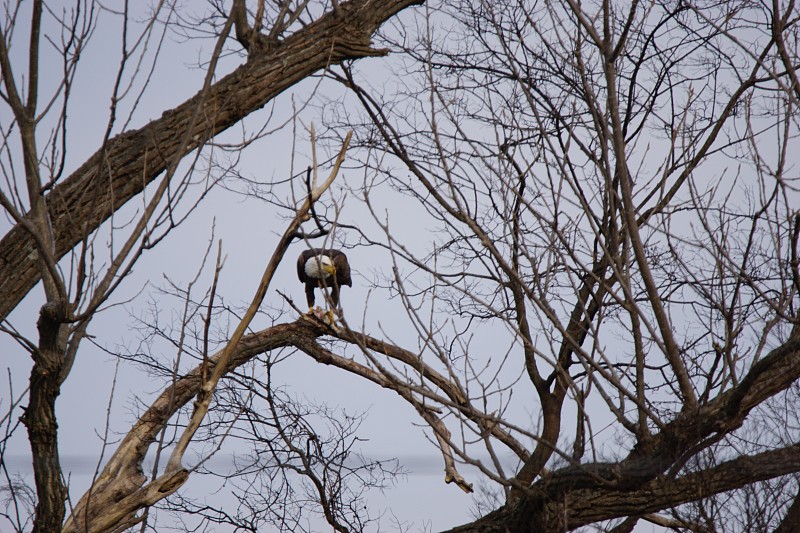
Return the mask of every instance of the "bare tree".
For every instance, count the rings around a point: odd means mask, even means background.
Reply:
[[[272,377],[285,359],[300,355],[399,397],[417,415],[444,470],[442,490],[476,491],[476,519],[457,531],[631,531],[643,520],[674,531],[793,531],[799,527],[800,438],[796,410],[800,372],[798,132],[798,16],[795,4],[665,2],[585,5],[577,2],[454,0],[427,4],[414,23],[385,30],[380,37],[398,53],[381,75],[348,60],[378,53],[368,43],[380,24],[414,2],[353,1],[319,6],[297,3],[216,6],[202,25],[217,42],[203,90],[196,97],[139,130],[112,135],[113,116],[101,149],[67,178],[37,146],[36,82],[21,96],[10,49],[17,11],[8,11],[0,53],[6,100],[15,118],[4,130],[6,160],[21,146],[25,178],[8,181],[2,204],[16,223],[0,244],[2,305],[7,314],[39,280],[46,291],[37,340],[27,339],[6,322],[3,329],[31,352],[35,360],[25,417],[35,460],[37,530],[116,531],[139,524],[143,532],[154,507],[245,530],[306,528],[306,514],[315,513],[337,531],[368,529],[376,516],[363,508],[363,491],[388,484],[399,471],[392,463],[357,458],[358,419],[301,401]],[[66,512],[56,438],[55,399],[90,321],[137,257],[174,227],[174,181],[189,184],[194,169],[178,174],[180,160],[293,83],[321,69],[347,93],[324,104],[323,117],[332,170],[322,185],[314,172],[297,174],[286,197],[275,183],[266,185],[268,200],[289,216],[246,311],[227,306],[216,292],[223,261],[219,252],[213,281],[200,297],[193,286],[170,288],[185,302],[180,326],[169,333],[152,318],[145,329],[173,344],[182,360],[161,359],[149,348],[113,355],[149,368],[163,380],[92,485]],[[266,330],[248,330],[290,242],[331,235],[355,250],[368,249],[378,269],[371,290],[388,303],[386,319],[366,311],[359,325],[346,307],[333,324],[308,314],[291,321],[279,310]],[[193,501],[178,490],[204,465],[188,468],[183,461],[190,440],[216,451],[227,438],[247,443],[253,452],[225,477],[240,504],[234,508]],[[156,189],[101,269],[90,254],[105,220],[152,181]],[[248,57],[233,73],[214,81],[215,63],[230,46],[229,32]],[[348,196],[321,196],[336,176],[348,145]],[[142,465],[149,449],[170,455],[145,476]],[[7,472],[5,490],[21,501],[29,497]],[[64,23],[69,35],[89,37],[92,24]],[[75,48],[64,48],[64,71],[70,74]],[[36,35],[43,4],[35,3],[31,35]],[[6,511],[6,521],[24,530],[26,520]],[[71,79],[67,76],[53,102],[63,102]],[[15,397],[3,424],[12,431]],[[58,127],[48,142],[56,147],[64,134]]]
[[[641,519],[675,530],[710,531],[794,530],[799,438],[795,410],[800,372],[798,240],[800,225],[796,146],[798,141],[798,14],[794,3],[705,5],[688,2],[631,3],[487,2],[479,0],[431,3],[417,29],[395,37],[395,46],[406,49],[401,78],[376,83],[356,66],[331,74],[349,88],[364,108],[363,126],[356,134],[367,179],[360,192],[374,217],[374,225],[352,225],[365,245],[384,247],[396,266],[385,283],[406,305],[409,326],[425,341],[412,349],[420,361],[384,380],[407,383],[448,464],[451,457],[477,468],[493,488],[484,500],[504,502],[462,531],[565,531],[592,524],[604,530],[631,531]],[[401,202],[418,205],[427,233],[409,238],[392,206]],[[389,182],[399,198],[385,203],[369,183]],[[337,103],[331,102],[328,125],[336,132]],[[461,482],[448,465],[447,480]],[[392,353],[379,344],[366,348]],[[432,376],[448,376],[441,386]]]

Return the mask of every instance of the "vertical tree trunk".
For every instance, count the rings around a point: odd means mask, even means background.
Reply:
[[[30,401],[23,418],[31,444],[38,501],[36,508],[33,533],[48,533],[60,531],[65,513],[66,488],[63,484],[58,449],[58,428],[55,410],[56,399],[60,393],[60,376],[63,363],[64,348],[60,341],[66,310],[64,302],[49,302],[42,307],[37,325],[40,337],[39,348],[33,355],[34,363],[30,378]]]

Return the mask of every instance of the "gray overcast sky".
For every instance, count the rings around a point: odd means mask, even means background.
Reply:
[[[212,329],[216,338],[227,338],[250,299],[267,262],[286,223],[287,212],[276,207],[275,202],[287,203],[293,192],[286,179],[301,172],[311,161],[308,128],[312,121],[326,141],[319,144],[319,160],[329,160],[338,149],[324,119],[355,120],[360,112],[357,102],[334,83],[317,77],[305,80],[216,139],[205,153],[213,153],[215,164],[208,176],[221,181],[193,212],[154,249],[146,252],[89,330],[93,342],[84,342],[72,373],[58,401],[61,452],[73,499],[80,497],[90,484],[92,472],[99,461],[107,419],[109,448],[102,452],[106,460],[137,416],[167,384],[168,379],[148,374],[142,365],[121,360],[114,355],[144,353],[169,366],[177,355],[173,341],[185,302],[171,294],[173,284],[183,290],[193,280],[210,245],[210,254],[192,292],[194,300],[202,300],[211,282],[216,243],[221,240],[225,261],[217,294],[232,313],[220,313]],[[367,499],[372,517],[385,513],[379,529],[437,530],[469,521],[477,498],[463,493],[455,484],[445,485],[443,463],[437,446],[429,441],[431,433],[416,412],[396,394],[337,369],[319,364],[298,350],[273,369],[273,384],[287,396],[311,404],[324,404],[340,413],[367,415],[358,434],[358,450],[371,459],[397,458],[410,475],[399,478],[396,487],[371,493]],[[356,247],[348,251],[353,269],[353,287],[342,290],[343,311],[350,326],[414,352],[425,353],[436,366],[435,354],[392,285],[392,258],[384,246],[366,245],[348,225],[358,226],[369,238],[386,241],[379,224],[386,223],[400,239],[391,245],[408,245],[423,257],[452,236],[466,249],[475,244],[456,231],[448,235],[447,221],[437,220],[406,193],[392,189],[387,179],[371,189],[369,199],[377,220],[372,220],[362,196],[362,185],[386,177],[358,167],[354,156],[366,157],[367,150],[353,149],[344,169],[319,207],[332,217],[334,199],[341,211],[334,242]],[[424,296],[432,285],[441,290],[447,283],[432,284],[422,268],[415,270],[406,263],[398,264],[398,275],[410,293],[418,290],[420,325],[429,320],[442,328],[440,338],[453,340],[454,368],[473,378],[466,385],[476,402],[485,397],[487,404],[479,406],[489,417],[508,401],[509,408],[500,414],[521,429],[515,433],[526,447],[532,444],[524,432],[539,424],[540,412],[534,389],[525,374],[521,345],[511,320],[473,320],[429,306]],[[196,93],[204,80],[206,62],[214,43],[213,35],[203,34],[203,26],[184,18],[182,32],[167,31],[160,43],[158,25],[140,64],[130,63],[121,81],[126,95],[116,111],[118,121],[112,133],[140,127]],[[91,43],[83,53],[69,111],[66,176],[95,151],[102,140],[108,120],[111,93],[120,56],[121,31],[119,14],[101,9]],[[575,296],[576,280],[589,273],[578,267],[591,253],[592,231],[586,229],[595,221],[578,207],[575,193],[561,174],[547,174],[559,165],[531,156],[530,173],[543,183],[552,179],[554,195],[564,204],[551,205],[563,234],[587,245],[568,260],[542,266],[542,276],[555,297],[545,302],[567,317]],[[413,131],[414,121],[425,122],[429,105],[443,112],[446,105],[479,115],[496,101],[468,102],[420,92],[411,76],[404,75],[401,57],[362,59],[355,64],[360,81],[369,82],[377,95],[384,92],[409,111],[402,126]],[[294,258],[307,243],[295,242],[281,265],[251,329],[257,330],[298,317],[281,295],[287,295],[301,309],[305,309],[304,291],[296,278]],[[603,400],[596,388],[586,408],[591,414],[591,453],[596,461],[617,459],[635,439],[630,431],[621,429],[611,412],[617,399]],[[508,176],[493,176],[478,159],[469,160],[457,170],[469,176],[474,187],[454,190],[468,202],[483,195],[485,206],[476,199],[476,218],[486,214],[487,226],[497,223],[499,235],[510,217],[492,188]],[[653,126],[651,136],[643,135],[630,145],[630,165],[636,165],[642,181],[656,181],[663,169],[661,155],[668,152],[673,140]],[[7,336],[2,336],[0,345],[13,387],[12,393],[6,380],[0,381],[0,408],[6,409],[11,396],[18,397],[25,387],[31,363],[25,351]],[[709,165],[695,181],[704,200],[716,193],[702,188],[718,179],[718,189],[736,201],[751,189],[750,177],[732,162],[730,167]],[[121,236],[142,211],[143,199],[152,195],[152,186],[118,212],[97,234],[94,257],[99,269],[109,262],[109,227],[118,231],[114,245],[118,250]],[[592,346],[604,366],[608,355],[615,361],[622,361],[620,375],[629,380],[628,356],[634,351],[622,336],[632,337],[619,321]],[[385,30],[392,33],[405,23],[409,33],[429,31],[434,42],[457,42],[462,36],[450,30],[447,20],[435,18],[442,25],[425,28],[420,12],[408,11]],[[27,337],[36,339],[36,318],[43,300],[41,287],[36,287],[8,318],[11,324]],[[184,494],[215,504],[233,500],[229,488],[212,476],[192,475]],[[22,427],[9,442],[4,461],[32,484],[26,435]],[[662,393],[666,421],[678,397],[668,377],[661,381],[661,368],[654,364],[651,372],[658,384],[649,389],[646,402],[660,410]],[[510,313],[504,280],[486,276],[485,312],[501,309],[494,317]],[[542,319],[535,329],[542,357],[553,355],[547,351],[559,345],[558,334],[530,298],[530,316]],[[207,466],[223,475],[235,459],[251,451],[244,443],[231,437]],[[530,249],[557,260],[570,255],[571,249],[547,255],[562,242],[544,243],[550,235],[546,222],[530,231]],[[206,160],[202,158],[191,174],[192,184],[174,216],[178,218],[204,193]],[[710,344],[702,334],[691,337],[696,315],[681,313],[691,306],[691,300],[670,318],[670,324],[691,343]],[[61,66],[47,45],[42,60],[42,94],[55,90]],[[487,143],[488,160],[506,133],[465,123],[459,127],[478,129],[473,136]],[[577,412],[574,402],[566,402],[560,444],[569,449]],[[24,3],[16,31],[15,60],[24,62],[27,15]],[[689,235],[699,227],[696,218],[677,216],[668,220],[674,234]],[[240,55],[226,54],[217,70],[219,78],[244,61]],[[481,475],[472,466],[458,468],[468,482],[474,482],[480,499]],[[209,5],[199,3],[181,7],[181,16],[199,16]],[[655,261],[664,237],[656,231],[648,249]],[[137,98],[155,53],[159,56],[141,100]],[[441,409],[454,433],[463,428],[446,409]],[[540,198],[532,193],[530,219],[537,219]],[[464,435],[454,435],[454,441],[474,439],[472,451],[482,443],[466,430]],[[516,467],[510,455],[500,455],[499,462],[507,471]],[[51,15],[47,13],[45,34],[57,40]],[[192,368],[197,362],[184,354],[180,366],[181,372]],[[605,380],[611,395],[624,396],[612,379]],[[198,443],[187,456],[191,460],[208,450]],[[258,379],[265,379],[266,370],[260,363],[251,370]],[[10,122],[8,108],[0,105],[0,124]],[[0,219],[0,236],[13,224],[8,217]],[[655,527],[640,521],[636,532],[657,531]],[[472,148],[465,145],[447,156],[468,154]],[[395,168],[395,187],[408,171]],[[494,394],[482,396],[479,387],[487,382]],[[345,356],[360,357],[349,344],[342,352]],[[536,143],[528,138],[519,142],[536,152]],[[764,146],[760,154],[774,157],[774,147]],[[191,157],[182,162],[178,175],[188,170]],[[170,524],[168,515],[158,516],[158,526]],[[489,463],[487,455],[475,452],[473,458]],[[599,203],[597,191],[589,191],[590,201]],[[302,183],[295,182],[294,194],[302,193]],[[578,159],[574,171],[580,175],[583,161]],[[512,108],[490,111],[514,115]],[[439,171],[438,161],[422,161]],[[42,132],[51,126],[49,116],[42,125]],[[528,267],[539,276],[535,259]],[[370,164],[391,166],[392,159]],[[296,108],[298,120],[294,124],[289,119]],[[661,108],[648,117],[657,122]],[[240,152],[238,143],[253,141]],[[327,531],[321,520],[312,526]],[[598,171],[587,163],[587,175]],[[151,335],[157,326],[165,336]],[[797,153],[789,155],[796,169]],[[491,218],[492,208],[504,214]],[[323,164],[320,173],[326,175],[329,165]],[[729,156],[721,149],[717,155],[722,159]],[[683,87],[671,87],[680,96]],[[471,357],[458,359],[463,350]],[[139,2],[132,9],[145,9]],[[61,264],[68,270],[68,257]],[[129,35],[142,31],[139,25]],[[18,173],[22,163],[14,161]],[[437,260],[447,261],[445,252]]]

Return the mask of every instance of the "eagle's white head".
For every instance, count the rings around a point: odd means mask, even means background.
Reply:
[[[335,273],[335,268],[330,257],[326,255],[316,255],[318,256],[313,256],[307,260],[304,267],[305,273],[309,278],[318,279],[329,277]]]

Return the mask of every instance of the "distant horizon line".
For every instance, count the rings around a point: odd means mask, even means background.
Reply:
[[[400,468],[407,470],[406,475],[431,475],[444,473],[444,464],[441,458],[431,454],[421,454],[416,454],[388,457],[384,459],[376,459],[364,456],[367,461],[379,461],[386,462],[397,461]],[[95,456],[76,454],[64,454],[59,457],[62,470],[64,474],[83,475],[92,475],[97,468],[98,460]],[[33,469],[30,455],[8,454],[2,457],[2,461],[10,474],[33,474]],[[218,453],[204,462],[204,467],[214,469],[228,465],[233,468],[236,460],[246,460],[249,456],[243,455]],[[148,470],[152,469],[152,460],[146,460],[143,466]],[[162,456],[162,464],[166,464],[168,456]],[[471,465],[459,463],[462,467],[471,467]],[[107,461],[112,454],[108,454],[103,463]],[[502,466],[511,466],[511,460]]]

